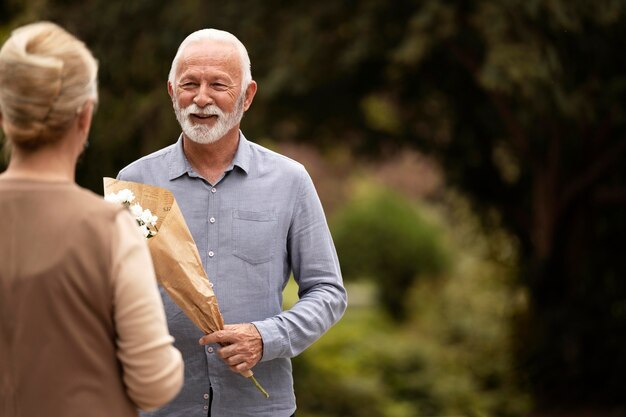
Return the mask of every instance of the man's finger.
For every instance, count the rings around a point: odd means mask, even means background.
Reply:
[[[228,333],[222,329],[218,331],[214,332],[204,336],[199,340],[199,344],[204,345],[211,343],[226,343],[230,342]]]

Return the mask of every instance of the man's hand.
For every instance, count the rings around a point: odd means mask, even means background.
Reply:
[[[243,324],[225,325],[224,329],[204,336],[198,341],[202,345],[206,345],[212,343],[217,343],[221,345],[218,353],[230,368],[233,372],[239,373],[246,372],[255,366],[260,360],[262,356],[263,346],[263,342],[260,334],[255,326],[249,322]]]

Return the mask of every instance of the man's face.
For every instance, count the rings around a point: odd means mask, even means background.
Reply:
[[[178,120],[185,135],[190,139],[199,143],[215,143],[233,129],[238,129],[243,114],[249,105],[246,101],[246,95],[241,86],[242,71],[239,56],[235,47],[225,43],[212,41],[203,41],[190,44],[185,50],[178,64],[176,80],[176,85],[171,86],[171,91],[174,109]]]

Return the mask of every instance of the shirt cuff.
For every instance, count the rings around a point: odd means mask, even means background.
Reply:
[[[252,322],[259,332],[262,338],[263,344],[263,356],[262,354],[261,362],[272,360],[278,358],[285,350],[287,343],[287,338],[281,336],[280,331],[274,320],[270,319]]]

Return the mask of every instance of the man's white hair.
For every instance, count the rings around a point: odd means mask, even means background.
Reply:
[[[179,61],[186,47],[195,42],[207,40],[221,41],[233,45],[238,51],[240,58],[240,62],[242,69],[242,90],[245,91],[252,79],[251,72],[251,63],[246,48],[240,40],[232,34],[228,32],[216,29],[203,29],[194,32],[187,36],[180,45],[172,63],[168,78],[168,80],[174,89],[176,88],[176,73]]]

